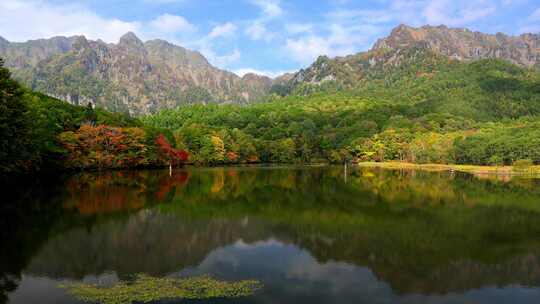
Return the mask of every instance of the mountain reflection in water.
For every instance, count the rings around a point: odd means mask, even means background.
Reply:
[[[229,302],[255,303],[538,303],[540,295],[540,180],[532,179],[493,180],[458,174],[352,168],[345,181],[341,167],[247,167],[243,168],[181,169],[169,176],[169,171],[145,171],[86,173],[20,191],[4,190],[9,201],[2,207],[1,220],[3,250],[0,254],[0,300],[9,303],[79,303],[56,286],[65,281],[113,282],[142,272],[156,276],[209,274],[217,278],[230,280],[258,279],[266,286],[253,296]]]

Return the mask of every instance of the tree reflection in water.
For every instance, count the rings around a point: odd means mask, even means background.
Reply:
[[[307,168],[284,168],[223,168],[178,170],[170,177],[168,171],[145,171],[86,173],[75,176],[63,183],[60,192],[48,196],[36,211],[18,213],[37,215],[26,221],[14,220],[4,238],[12,248],[24,253],[17,257],[23,262],[12,263],[15,254],[1,255],[2,263],[16,268],[2,273],[4,278],[22,273],[57,280],[82,280],[112,272],[122,279],[139,272],[154,275],[181,274],[186,275],[211,274],[228,279],[261,279],[266,287],[253,301],[271,300],[285,302],[301,299],[316,302],[350,302],[355,299],[368,301],[374,297],[391,301],[404,301],[432,296],[457,297],[475,290],[489,290],[490,286],[535,288],[540,286],[540,191],[538,179],[497,180],[476,178],[469,175],[352,168],[345,184],[341,167]],[[46,220],[37,221],[41,212],[52,215]],[[4,287],[4,295],[15,287]],[[489,298],[480,296],[480,302],[487,302]],[[18,208],[28,208],[22,202]]]

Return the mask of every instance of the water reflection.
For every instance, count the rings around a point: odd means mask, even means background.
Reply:
[[[240,168],[188,169],[176,171],[172,177],[165,171],[140,171],[81,174],[61,183],[53,193],[38,193],[32,201],[27,191],[23,198],[12,199],[11,212],[2,212],[2,228],[8,229],[1,238],[13,252],[1,254],[3,293],[10,303],[26,303],[36,295],[42,303],[76,303],[55,286],[61,280],[114,280],[142,272],[154,275],[180,275],[209,274],[226,279],[259,279],[265,283],[264,291],[240,301],[262,303],[360,303],[420,303],[507,303],[511,302],[536,303],[540,294],[540,182],[534,179],[492,180],[457,174],[377,170],[351,168],[345,184],[342,168],[327,167],[323,168]]]

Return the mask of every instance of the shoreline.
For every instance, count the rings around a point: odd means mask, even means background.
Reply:
[[[540,165],[531,166],[525,169],[521,170],[516,169],[514,166],[490,166],[468,165],[438,164],[419,164],[404,162],[360,162],[355,164],[355,166],[367,168],[400,169],[418,170],[434,172],[450,171],[468,173],[478,175],[516,176],[540,176]]]
[[[519,176],[532,177],[540,177],[540,165],[534,165],[522,169],[518,169],[513,166],[492,166],[470,165],[442,164],[431,163],[425,164],[420,164],[396,161],[390,161],[386,162],[357,162],[349,163],[350,167],[367,168],[377,168],[393,170],[419,170],[429,172],[459,172],[477,175],[487,175],[509,177]],[[160,170],[168,170],[169,166],[150,165],[152,166],[121,167],[105,168],[64,168],[57,170],[47,170],[30,173],[0,175],[0,180],[4,181],[7,178],[25,178],[29,176],[46,176],[50,174],[73,174],[87,172],[100,173],[98,172],[131,171]],[[288,167],[315,167],[338,166],[343,166],[343,164],[337,164],[318,162],[316,163],[245,163],[229,164],[207,165],[196,165],[192,163],[184,164],[181,166],[174,166],[172,170],[198,168],[196,169],[227,168],[232,168],[236,167],[241,168],[265,168]]]

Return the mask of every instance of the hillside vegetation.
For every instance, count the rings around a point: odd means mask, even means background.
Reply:
[[[198,162],[217,163],[259,160],[264,162],[371,161],[403,160],[422,163],[463,163],[485,165],[511,164],[517,160],[528,159],[535,163],[540,162],[539,112],[540,108],[540,73],[535,70],[519,67],[505,61],[489,59],[465,63],[449,59],[425,50],[412,50],[407,60],[396,66],[374,69],[353,87],[347,88],[335,81],[326,81],[321,84],[303,84],[296,87],[285,97],[274,94],[267,103],[244,106],[231,105],[215,106],[189,106],[167,111],[143,118],[144,123],[154,127],[166,128],[174,132],[177,145],[188,150]]]
[[[0,174],[32,172],[43,170],[120,168],[129,167],[163,165],[170,162],[169,156],[156,141],[158,135],[163,134],[173,139],[167,131],[145,126],[138,120],[119,113],[112,113],[99,108],[75,106],[48,96],[27,90],[11,78],[9,71],[4,66],[0,58]]]

